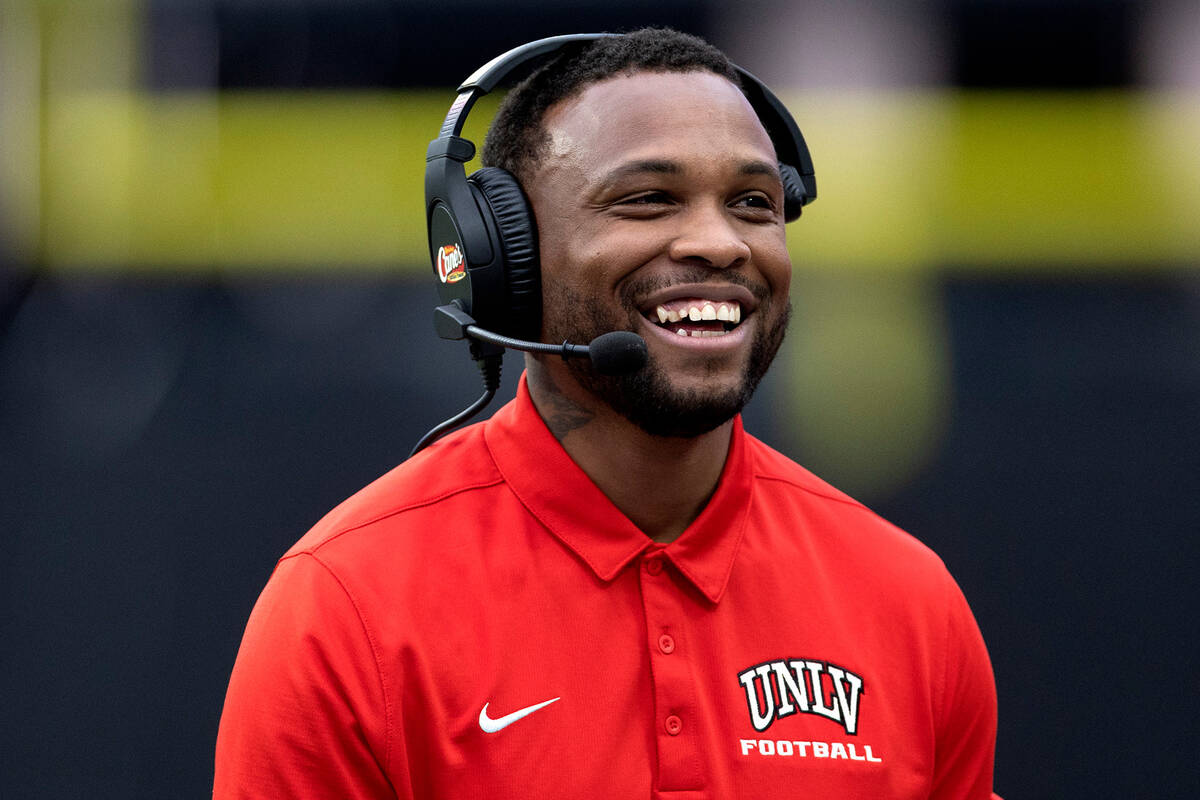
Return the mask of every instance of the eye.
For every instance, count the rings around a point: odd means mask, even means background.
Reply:
[[[755,222],[774,222],[778,217],[778,207],[772,196],[760,191],[755,191],[742,195],[729,204],[732,209],[748,221]]]
[[[655,190],[650,190],[628,195],[615,201],[610,207],[610,211],[621,217],[633,219],[656,219],[671,212],[677,205],[674,197],[665,191]]]
[[[770,196],[756,192],[751,194],[745,195],[735,200],[733,205],[742,207],[759,209],[774,210],[775,204]]]
[[[666,204],[671,202],[670,196],[664,192],[658,191],[650,191],[628,197],[618,201],[617,205],[629,205],[633,206],[642,205],[651,205]]]

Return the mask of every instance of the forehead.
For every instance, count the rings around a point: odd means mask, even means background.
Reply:
[[[591,174],[624,161],[646,158],[665,158],[704,163],[742,163],[756,159],[775,162],[774,147],[754,110],[739,89],[725,78],[709,72],[663,73],[644,72],[616,77],[589,85],[580,93],[549,108],[542,122],[549,139],[549,149],[543,162],[544,167],[576,166]]]

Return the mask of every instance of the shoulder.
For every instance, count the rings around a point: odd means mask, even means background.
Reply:
[[[407,519],[424,519],[441,508],[479,502],[480,493],[502,484],[503,479],[489,453],[483,435],[483,424],[477,424],[447,436],[385,474],[340,504],[327,514],[286,553],[283,558],[304,554],[318,555],[334,547],[344,547],[359,534],[383,526],[391,530],[404,526]]]
[[[916,537],[883,518],[862,503],[823,480],[781,453],[753,437],[748,437],[756,487],[756,503],[771,510],[779,517],[781,526],[803,534],[803,541],[829,557],[872,568],[879,574],[891,573],[901,576],[916,569],[915,577],[951,580],[941,558]]]
[[[747,443],[750,450],[752,467],[756,480],[777,482],[826,501],[843,504],[865,510],[865,506],[815,475],[788,457],[753,436],[747,434]]]

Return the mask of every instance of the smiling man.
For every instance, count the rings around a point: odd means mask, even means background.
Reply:
[[[573,460],[640,529],[657,541],[671,541],[697,516],[715,487],[725,461],[733,421],[765,373],[786,332],[791,267],[785,241],[783,189],[772,143],[749,103],[727,76],[695,71],[618,75],[591,85],[549,109],[542,121],[549,143],[545,156],[529,166],[517,163],[539,230],[543,271],[543,341],[587,341],[610,330],[634,330],[646,339],[650,357],[646,368],[627,376],[601,376],[588,363],[545,357],[528,359],[528,387],[534,404]],[[648,502],[647,487],[655,487],[655,502]]]
[[[785,241],[785,191],[775,147],[724,55],[702,41],[670,31],[646,30],[562,51],[509,94],[492,126],[483,159],[519,180],[536,223],[541,268],[543,341],[585,341],[612,330],[635,331],[647,341],[647,366],[629,375],[600,376],[585,362],[531,355],[516,398],[490,420],[450,435],[368,487],[327,516],[282,558],[251,616],[229,687],[217,748],[216,797],[762,798],[766,797],[989,798],[997,707],[989,659],[968,606],[938,558],[924,546],[744,432],[739,415],[785,337],[791,267]]]

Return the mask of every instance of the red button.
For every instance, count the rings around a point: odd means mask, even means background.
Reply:
[[[668,634],[662,634],[658,640],[658,645],[661,652],[665,654],[669,654],[673,653],[676,647],[675,640]]]
[[[666,732],[670,735],[675,736],[680,734],[682,730],[682,721],[677,715],[672,715],[665,718],[664,725]]]
[[[656,557],[646,560],[645,567],[647,572],[652,575],[659,575],[663,569],[662,559]]]

